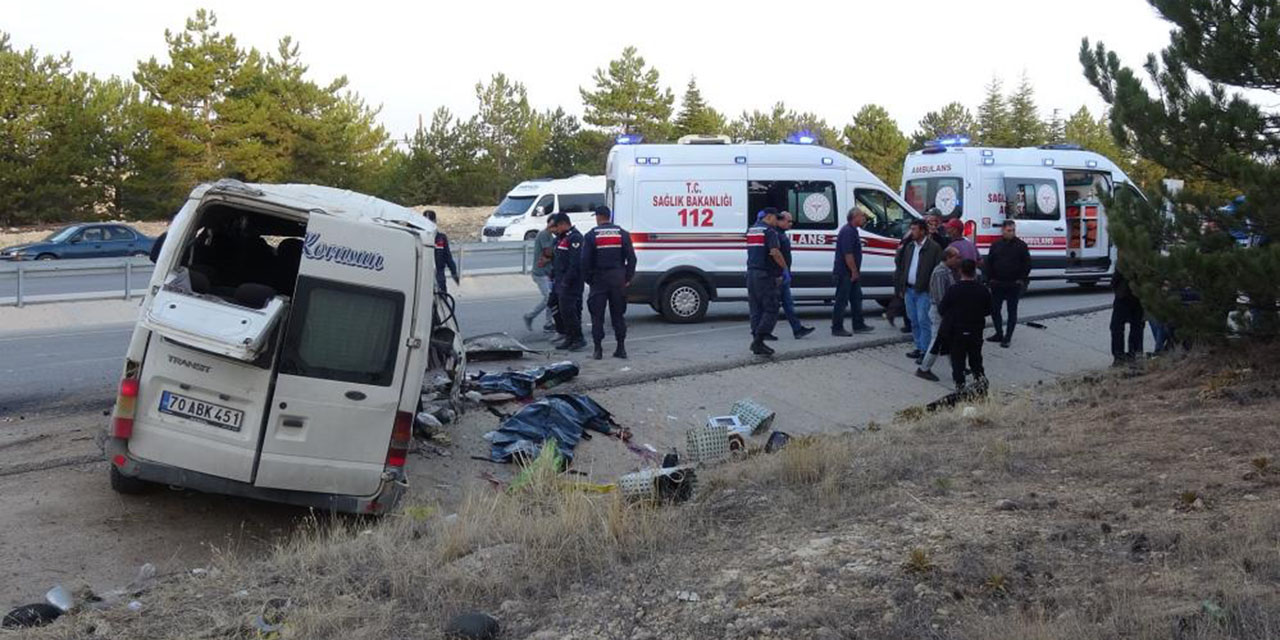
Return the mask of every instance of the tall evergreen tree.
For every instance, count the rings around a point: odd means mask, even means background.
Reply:
[[[503,73],[494,74],[488,84],[477,83],[475,89],[478,102],[478,111],[475,122],[476,131],[482,142],[484,153],[496,168],[498,181],[494,188],[499,192],[505,192],[530,171],[534,157],[543,146],[547,137],[545,124],[529,105],[524,84],[508,79]]]
[[[1016,147],[1037,146],[1045,143],[1047,137],[1045,124],[1041,119],[1034,98],[1034,89],[1025,72],[1021,77],[1019,84],[1007,101],[1008,109],[1007,125],[1010,145]]]
[[[663,141],[670,137],[674,95],[670,89],[661,88],[659,72],[639,56],[635,47],[629,46],[623,50],[621,58],[611,61],[606,69],[598,68],[593,77],[595,88],[591,90],[579,88],[585,107],[584,121],[616,133],[639,133],[650,141]]]
[[[812,113],[801,113],[788,109],[783,102],[779,101],[767,112],[755,110],[749,113],[744,111],[739,118],[728,125],[726,131],[733,139],[741,141],[761,141],[771,143],[780,143],[792,134],[804,131],[810,132],[821,146],[832,148],[838,147],[841,141],[839,133],[827,124],[825,120]]]
[[[1013,138],[1009,120],[1009,111],[1003,92],[1003,83],[999,77],[993,77],[986,87],[985,96],[977,111],[976,134],[973,142],[986,146],[1001,147],[1011,146]]]
[[[1060,109],[1054,108],[1051,113],[1051,117],[1045,124],[1045,134],[1046,142],[1057,144],[1064,143],[1067,139],[1065,129],[1065,123],[1060,114]]]
[[[1155,9],[1174,26],[1169,46],[1144,64],[1150,85],[1159,91],[1152,95],[1140,76],[1101,43],[1092,48],[1086,38],[1079,51],[1085,77],[1111,106],[1111,133],[1123,148],[1149,158],[1179,177],[1188,178],[1187,187],[1177,196],[1172,218],[1132,197],[1120,199],[1110,211],[1109,227],[1121,253],[1121,269],[1134,282],[1149,312],[1161,320],[1174,322],[1183,336],[1221,337],[1228,329],[1225,321],[1230,313],[1254,335],[1274,336],[1278,327],[1274,304],[1280,297],[1280,246],[1273,243],[1247,250],[1230,250],[1235,244],[1219,230],[1225,228],[1276,239],[1280,231],[1280,117],[1250,101],[1238,90],[1254,90],[1268,106],[1280,102],[1280,2],[1269,0],[1226,2],[1219,0],[1149,0]],[[1197,292],[1200,304],[1182,305],[1165,291],[1161,284]],[[1245,196],[1230,213],[1221,210],[1223,190]],[[1236,303],[1241,292],[1252,302],[1252,313],[1243,313]]]
[[[912,148],[922,148],[927,141],[950,135],[960,134],[974,136],[977,132],[976,121],[968,109],[959,102],[951,102],[938,111],[930,111],[919,121],[917,130],[912,134],[911,143]]]
[[[704,100],[694,78],[690,78],[682,102],[681,107],[674,124],[674,136],[678,137],[692,134],[699,134],[714,135],[719,134],[726,128],[726,121],[723,115],[707,105]]]
[[[869,104],[862,107],[854,117],[852,123],[843,129],[845,141],[844,151],[895,190],[900,183],[903,162],[910,143],[887,111],[881,105]]]

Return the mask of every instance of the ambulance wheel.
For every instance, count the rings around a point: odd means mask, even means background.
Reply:
[[[122,474],[115,466],[110,466],[110,484],[112,489],[118,493],[128,495],[136,495],[146,493],[154,487],[152,483]]]
[[[702,321],[706,314],[709,303],[707,289],[699,279],[688,277],[674,279],[663,286],[659,300],[660,312],[665,320],[675,323],[694,323]]]

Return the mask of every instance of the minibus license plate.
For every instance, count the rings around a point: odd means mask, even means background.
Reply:
[[[195,399],[167,391],[163,391],[161,397],[159,410],[164,413],[200,422],[235,432],[241,431],[244,416],[244,412]]]

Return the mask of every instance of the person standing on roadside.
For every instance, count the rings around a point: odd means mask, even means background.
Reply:
[[[783,312],[793,331],[793,335],[796,339],[800,339],[812,333],[815,329],[811,327],[804,326],[797,317],[790,283],[783,285],[780,290],[781,303]],[[794,222],[793,214],[783,210],[779,215],[777,228],[780,248],[787,270],[790,270],[793,263],[792,259],[791,242],[787,232],[792,226]],[[776,336],[768,335],[765,340],[776,340]]]
[[[766,337],[771,335],[776,324],[780,302],[780,287],[791,283],[791,274],[782,256],[776,228],[778,209],[770,207],[761,211],[757,222],[747,231],[747,285],[749,300],[751,330],[753,338],[751,349],[753,354],[768,356],[774,354],[774,350],[763,343]]]
[[[846,216],[847,224],[841,227],[837,237],[833,268],[833,274],[836,290],[836,296],[833,311],[831,331],[832,335],[846,337],[858,333],[866,333],[873,330],[864,320],[862,306],[863,300],[861,282],[862,248],[860,230],[865,223],[865,213],[856,206],[849,209]],[[851,315],[852,332],[845,330],[843,324],[846,307]]]
[[[940,211],[935,207],[929,209],[925,217],[928,227],[928,236],[938,244],[940,248],[945,249],[951,241],[943,221],[943,217]]]
[[[954,218],[945,222],[945,231],[949,238],[947,246],[955,246],[959,252],[962,260],[972,260],[981,267],[982,261],[977,248],[974,242],[964,237],[964,224],[959,220]]]
[[[625,341],[627,330],[625,315],[627,302],[625,292],[636,271],[636,255],[629,232],[614,224],[612,211],[606,206],[600,206],[594,209],[597,225],[585,235],[582,250],[582,271],[584,279],[591,286],[587,304],[592,319],[593,359],[603,359],[604,317],[607,305],[617,346],[612,357],[626,359]]]
[[[932,340],[915,374],[917,377],[935,382],[939,380],[936,374],[932,373],[931,369],[946,342],[948,330],[941,315],[941,302],[947,291],[957,280],[956,276],[961,260],[959,250],[954,247],[949,247],[943,251],[943,262],[934,268],[929,281],[929,294],[932,304],[930,311],[931,324],[935,327]]]
[[[914,349],[906,355],[920,364],[932,338],[932,327],[929,311],[932,304],[929,295],[929,279],[935,267],[942,262],[942,250],[927,235],[927,225],[922,219],[913,219],[910,226],[911,234],[903,255],[902,266],[896,274],[896,287],[904,291],[907,316],[911,320]]]
[[[452,255],[451,248],[448,237],[443,231],[437,228],[435,239],[436,290],[441,293],[447,293],[446,267],[452,274],[455,284],[461,283],[457,265]],[[437,216],[435,210],[427,209],[422,214],[435,224]]]
[[[1016,221],[1007,218],[1002,225],[1002,236],[990,246],[984,265],[994,304],[992,315],[995,333],[987,341],[1000,343],[1001,347],[1008,348],[1017,322],[1018,303],[1031,269],[1031,260],[1028,245],[1016,235]],[[1007,326],[1001,315],[1007,305]]]
[[[974,260],[963,260],[960,264],[960,280],[948,289],[940,305],[944,325],[948,328],[947,340],[949,345],[953,380],[957,392],[963,391],[966,378],[965,373],[966,365],[980,385],[986,382],[982,354],[982,336],[987,317],[992,311],[991,295],[987,288],[976,280],[977,266]]]
[[[1121,269],[1122,264],[1118,256],[1116,269],[1112,279],[1114,297],[1109,329],[1111,336],[1111,352],[1113,356],[1113,366],[1119,366],[1136,361],[1139,356],[1143,355],[1143,347],[1145,326],[1143,306]],[[1126,350],[1125,329],[1127,324],[1129,331]]]
[[[553,266],[553,283],[564,335],[563,341],[552,346],[571,351],[581,351],[586,345],[581,324],[584,282],[581,270],[581,263],[583,236],[573,225],[569,215],[562,213],[552,214],[557,236],[557,241]]]
[[[533,242],[534,265],[531,271],[531,276],[538,289],[540,297],[534,308],[523,316],[524,322],[527,330],[533,331],[533,322],[540,313],[545,313],[545,321],[542,328],[544,332],[556,330],[553,321],[553,306],[550,301],[552,289],[552,265],[556,240],[555,233],[552,229],[552,223],[549,217],[546,228],[539,231]]]

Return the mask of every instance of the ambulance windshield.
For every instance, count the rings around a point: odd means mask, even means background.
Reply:
[[[498,206],[493,215],[502,216],[516,216],[521,215],[527,212],[535,197],[531,195],[529,196],[507,196]]]
[[[908,180],[903,195],[908,204],[918,212],[925,215],[935,207],[943,217],[961,217],[963,212],[962,201],[963,187],[961,178],[956,177],[933,177]]]

